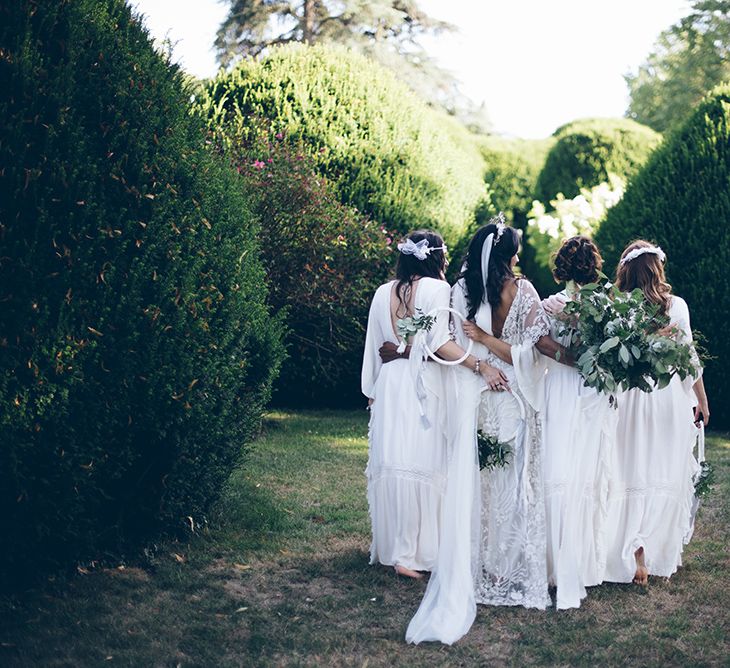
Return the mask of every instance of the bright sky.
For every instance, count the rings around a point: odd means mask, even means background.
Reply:
[[[463,83],[463,91],[477,103],[484,101],[496,132],[528,138],[548,137],[558,126],[577,118],[597,116],[622,116],[627,106],[627,90],[622,75],[636,68],[645,58],[659,33],[688,13],[689,0],[420,0],[421,7],[435,17],[449,21],[459,28],[459,33],[425,40],[424,44],[443,66],[455,73]],[[146,17],[146,23],[155,39],[170,38],[175,44],[174,59],[190,72],[200,77],[212,76],[217,70],[212,46],[216,30],[227,13],[226,0],[130,0]]]

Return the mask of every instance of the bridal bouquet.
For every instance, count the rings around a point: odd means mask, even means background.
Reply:
[[[400,319],[396,321],[397,335],[401,338],[401,342],[397,350],[398,354],[404,352],[409,338],[421,331],[430,331],[435,321],[435,316],[424,315],[420,309],[416,309],[416,315]]]
[[[477,439],[479,466],[480,470],[487,468],[491,470],[500,467],[506,467],[509,463],[509,457],[511,450],[508,444],[500,442],[497,437],[487,434],[480,428],[477,432]]]
[[[691,345],[681,341],[678,332],[667,331],[668,317],[660,313],[659,307],[648,302],[640,289],[625,294],[610,282],[587,284],[573,293],[573,299],[566,304],[563,313],[563,330],[559,334],[571,337],[569,346],[576,356],[578,368],[587,385],[605,393],[612,394],[619,389],[624,390],[638,388],[646,392],[667,386],[675,373],[683,379],[694,373],[698,359]]]

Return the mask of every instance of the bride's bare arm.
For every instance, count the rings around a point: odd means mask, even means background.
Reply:
[[[511,365],[512,363],[511,345],[493,336],[488,334],[471,321],[464,322],[464,331],[468,337],[484,345],[494,354],[502,360]],[[539,352],[568,366],[574,366],[575,361],[567,348],[556,342],[549,336],[546,335],[537,340],[536,347]]]
[[[511,345],[489,334],[471,321],[464,321],[463,326],[464,332],[468,338],[484,345],[495,355],[505,362],[511,365],[512,363]]]

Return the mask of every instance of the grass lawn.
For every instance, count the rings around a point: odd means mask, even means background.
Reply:
[[[517,609],[480,607],[476,621],[467,637],[452,647],[430,644],[415,647],[404,644],[405,629],[421,598],[426,583],[397,578],[390,569],[368,566],[369,526],[363,473],[367,455],[367,415],[363,412],[272,413],[266,421],[265,432],[243,469],[235,473],[210,531],[188,544],[161,544],[144,566],[97,569],[63,582],[59,581],[12,599],[0,599],[0,666],[223,666],[276,665],[558,665],[707,666],[730,665],[730,493],[730,438],[718,435],[709,438],[708,457],[715,466],[715,486],[700,511],[695,536],[685,552],[685,566],[671,579],[652,578],[647,591],[631,585],[604,585],[592,589],[580,610],[539,612]]]

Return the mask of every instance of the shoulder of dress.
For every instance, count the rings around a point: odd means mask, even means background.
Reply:
[[[374,294],[374,298],[377,298],[381,296],[386,293],[390,296],[390,290],[392,289],[392,285],[396,281],[392,280],[387,282],[380,285],[376,290]]]
[[[447,281],[430,277],[425,277],[419,280],[429,290],[436,292],[445,291],[450,292],[451,288],[450,284]]]
[[[677,295],[672,294],[670,297],[670,301],[669,308],[680,309],[685,310],[689,312],[688,306],[685,300]]]
[[[538,294],[534,286],[529,279],[523,276],[519,276],[516,280],[518,291],[537,297]]]

